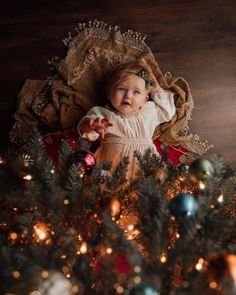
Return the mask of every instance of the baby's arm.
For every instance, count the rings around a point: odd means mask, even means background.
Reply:
[[[164,122],[166,122],[170,121],[175,114],[176,113],[176,109],[174,101],[174,95],[171,91],[167,91],[161,88],[161,87],[154,76],[152,76],[153,86],[150,93],[150,96],[155,103],[157,122],[158,125]]]

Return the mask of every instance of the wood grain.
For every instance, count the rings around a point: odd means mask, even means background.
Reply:
[[[195,103],[193,118],[190,124],[192,132],[199,134],[202,139],[207,139],[214,147],[207,156],[211,153],[222,154],[227,161],[236,167],[236,24],[236,0],[207,0],[203,1],[185,0],[176,1],[172,0],[159,1],[143,0],[129,0],[123,1],[113,0],[81,1],[75,0],[21,1],[15,0],[2,3],[0,23],[1,27],[0,66],[1,87],[0,92],[0,127],[1,149],[5,148],[7,144],[8,133],[13,123],[12,117],[16,108],[17,94],[21,87],[25,78],[36,79],[45,78],[50,72],[46,61],[55,55],[62,56],[65,52],[65,48],[61,41],[75,27],[76,23],[95,19],[102,20],[112,25],[119,25],[122,31],[130,29],[148,36],[146,40],[156,57],[163,72],[169,71],[174,75],[181,75],[189,82]]]

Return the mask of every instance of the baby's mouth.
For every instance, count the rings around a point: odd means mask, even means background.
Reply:
[[[122,102],[122,105],[130,105],[130,103],[126,101]]]

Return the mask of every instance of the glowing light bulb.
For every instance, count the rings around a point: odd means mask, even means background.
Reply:
[[[48,237],[48,233],[49,229],[46,224],[40,223],[38,223],[34,225],[33,230],[34,228],[33,236],[36,242],[38,242],[38,243],[43,241],[47,239]]]
[[[116,289],[116,290],[118,294],[122,294],[124,292],[124,288],[122,286],[118,286]]]
[[[12,275],[15,279],[20,278],[21,275],[19,271],[13,271]]]
[[[228,264],[228,269],[229,273],[235,284],[236,284],[236,255],[230,254],[226,257],[227,266]]]
[[[28,174],[24,176],[23,179],[28,181],[32,180],[32,175]]]
[[[12,240],[16,240],[18,237],[17,233],[13,232],[11,233],[10,234],[10,239]]]
[[[217,199],[218,202],[221,203],[224,201],[224,196],[221,194]]]
[[[176,238],[179,239],[180,238],[180,234],[178,233],[176,233]]]
[[[42,271],[41,273],[41,277],[44,278],[48,278],[49,274],[49,272],[47,271]]]
[[[63,205],[68,205],[69,204],[69,200],[68,199],[64,199],[63,203],[65,204]]]
[[[202,270],[204,262],[204,259],[202,258],[200,258],[195,266],[196,270],[198,270],[198,271]]]
[[[135,266],[134,268],[134,272],[139,273],[141,272],[141,267],[139,266]]]
[[[199,188],[202,190],[204,190],[206,186],[205,186],[204,182],[200,181],[199,182]]]
[[[86,242],[82,242],[80,249],[80,253],[83,254],[85,254],[87,251],[87,243]]]
[[[160,261],[161,263],[165,263],[167,261],[167,257],[165,253],[162,253],[160,257]]]
[[[216,282],[214,281],[213,281],[209,283],[209,288],[212,289],[216,289],[218,286]]]
[[[112,248],[107,248],[106,251],[107,254],[111,254],[113,252]]]
[[[134,279],[134,283],[136,284],[140,284],[142,280],[140,276],[136,276]]]
[[[129,231],[133,231],[134,230],[134,226],[135,225],[132,224],[128,225],[127,230]]]
[[[6,160],[1,157],[3,156],[0,156],[0,165],[2,165],[6,163]]]
[[[72,293],[74,293],[74,294],[79,292],[79,286],[74,285],[74,287],[73,285],[71,289]]]

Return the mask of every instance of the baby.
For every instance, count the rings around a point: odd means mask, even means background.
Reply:
[[[116,167],[125,156],[128,156],[130,161],[127,174],[127,179],[133,178],[137,172],[138,166],[137,160],[134,156],[134,150],[142,153],[149,148],[153,153],[158,154],[155,145],[153,144],[152,137],[156,127],[161,123],[169,121],[174,115],[176,111],[173,93],[162,89],[154,76],[149,69],[142,66],[137,62],[118,65],[110,74],[107,83],[106,88],[108,103],[104,107],[96,106],[89,110],[85,117],[79,122],[78,131],[81,137],[89,140],[94,141],[100,138],[100,144],[95,153],[97,163],[109,159],[112,163],[112,167]]]

